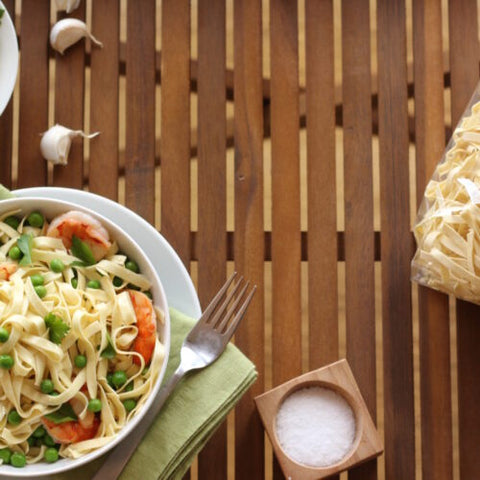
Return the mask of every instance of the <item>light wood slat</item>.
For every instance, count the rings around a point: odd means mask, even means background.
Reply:
[[[420,286],[418,290],[419,296],[420,372],[421,396],[421,433],[422,455],[422,476],[424,480],[450,480],[453,476],[450,356],[449,307],[447,295]],[[413,27],[414,49],[416,156],[417,206],[422,200],[425,187],[442,155],[445,143],[443,85],[442,17],[441,0],[434,2],[422,0],[413,1]]]
[[[204,307],[225,280],[226,264],[226,150],[225,145],[226,123],[225,74],[226,50],[226,8],[224,0],[200,0],[198,4],[198,250],[199,254],[198,267],[199,298]],[[224,480],[227,475],[226,425],[224,422],[200,454],[198,464],[198,475],[200,480]]]
[[[376,417],[375,311],[373,212],[373,194],[371,128],[372,115],[371,100],[369,1],[348,0],[342,3],[342,56],[344,144],[344,195],[345,217],[345,278],[347,346],[347,357],[356,378],[372,417]],[[376,479],[376,459],[349,472],[349,479]]]
[[[476,478],[480,469],[480,457],[478,453],[478,445],[480,441],[480,417],[477,413],[478,405],[480,401],[480,387],[478,380],[480,373],[480,365],[478,361],[478,346],[480,342],[480,324],[478,320],[480,313],[480,307],[458,300],[457,305],[457,352],[458,388],[460,477],[465,479]],[[472,0],[449,1],[449,37],[451,76],[451,108],[452,126],[458,122],[473,92],[478,81],[478,64],[479,58],[478,43],[477,2]],[[472,48],[466,48],[465,45],[472,45]]]
[[[309,240],[308,244],[309,300],[309,368],[314,369],[338,359],[338,305],[337,282],[337,233],[336,200],[335,118],[333,27],[333,2],[329,0],[307,0],[305,5],[306,33],[306,113],[308,121],[307,129],[308,195],[308,224]]]
[[[235,118],[235,231],[237,232],[235,246],[235,269],[258,287],[254,301],[244,322],[238,329],[235,339],[237,345],[255,364],[259,373],[259,378],[238,404],[235,413],[235,474],[238,479],[264,478],[264,430],[253,401],[254,397],[264,392],[264,296],[263,187],[263,111],[262,78],[262,4],[256,0],[237,0],[234,5]]]
[[[12,188],[12,156],[13,110],[13,99],[11,99],[0,117],[0,183],[8,188]],[[15,19],[15,0],[5,0],[3,3],[13,22]]]
[[[155,3],[150,0],[128,1],[127,10],[126,91],[126,143],[125,174],[125,193],[126,205],[152,224],[154,222],[155,178],[154,172],[155,146],[155,13]]]
[[[413,349],[411,303],[410,264],[412,253],[410,238],[408,135],[406,46],[406,16],[404,0],[380,1],[377,6],[379,94],[379,135],[381,202],[381,224],[383,347],[385,434],[385,465],[386,479],[415,478],[415,437],[413,387]]]
[[[118,196],[118,116],[119,110],[118,101],[119,87],[118,72],[119,50],[119,31],[120,9],[119,0],[107,0],[100,2],[92,2],[92,31],[101,37],[103,48],[92,48],[91,55],[90,120],[90,128],[91,132],[100,131],[100,135],[90,142],[89,183],[89,190],[115,200]]]
[[[161,90],[162,97],[161,108],[161,141],[162,173],[161,206],[162,233],[174,247],[187,268],[189,268],[190,256],[190,111],[190,4],[188,0],[165,0],[162,4],[162,64],[161,68],[164,73]]]
[[[85,64],[85,41],[82,40],[65,51],[63,55],[57,52],[55,56],[56,61],[55,74],[55,123],[76,130],[83,130],[84,120]],[[83,162],[83,141],[75,138],[69,153],[67,166],[58,166],[54,167],[53,184],[57,186],[82,188],[82,179],[84,167]],[[85,4],[83,1],[78,8],[68,16],[85,21]],[[62,13],[58,15],[58,19],[65,18],[66,14]]]
[[[50,25],[49,10],[50,0],[23,0],[22,5],[22,12],[21,33],[22,45],[20,73],[19,137],[23,140],[19,143],[18,178],[17,185],[21,188],[47,184],[47,162],[42,158],[39,148],[40,139],[39,134],[48,129],[48,91],[49,85],[48,42],[38,42],[38,38],[48,38]],[[34,86],[31,84],[34,78]]]
[[[301,253],[300,236],[300,189],[299,166],[299,132],[298,128],[299,108],[298,57],[298,21],[297,2],[292,0],[272,0],[270,4],[270,53],[271,75],[271,113],[272,191],[272,316],[272,372],[273,384],[277,385],[301,373],[301,332],[300,257]],[[274,478],[284,478],[276,461],[274,465]]]

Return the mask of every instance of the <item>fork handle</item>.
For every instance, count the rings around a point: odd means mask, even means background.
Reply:
[[[181,364],[171,377],[161,388],[153,403],[140,422],[126,438],[113,449],[106,459],[103,464],[92,478],[92,480],[116,480],[120,475],[132,455],[152,424],[159,411],[179,381],[186,372]]]

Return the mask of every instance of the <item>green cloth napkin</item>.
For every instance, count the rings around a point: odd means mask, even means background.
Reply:
[[[193,460],[229,412],[257,378],[255,367],[233,344],[229,344],[224,352],[214,364],[202,370],[188,374],[183,378],[169,398],[124,470],[120,478],[124,480],[139,478],[143,480],[171,480],[181,479]],[[165,378],[169,378],[180,362],[180,350],[183,340],[196,321],[171,307],[170,311],[171,325],[171,348]],[[84,480],[92,477],[103,462],[104,456],[84,466],[51,478],[55,480]],[[0,184],[0,200],[14,196]]]
[[[205,369],[186,375],[169,398],[142,442],[120,476],[122,480],[137,478],[144,480],[160,480],[181,479],[193,460],[236,403],[256,379],[257,374],[254,366],[233,344],[229,344],[225,351],[215,363]],[[174,309],[170,309],[171,323],[171,349],[165,378],[169,378],[180,362],[180,347],[185,337],[196,321]],[[54,476],[54,480],[84,480],[92,477],[103,462],[103,457],[77,469]]]

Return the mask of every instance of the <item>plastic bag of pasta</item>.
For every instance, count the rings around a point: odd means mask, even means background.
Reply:
[[[419,283],[474,303],[480,304],[480,85],[479,83],[468,106],[455,130],[442,158],[427,186],[414,228],[417,250],[412,262],[412,279]]]

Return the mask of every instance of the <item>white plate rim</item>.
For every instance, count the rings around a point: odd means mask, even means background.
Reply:
[[[0,71],[0,115],[2,114],[9,101],[14,89],[18,72],[18,61],[19,57],[16,33],[12,20],[5,5],[0,1],[0,7],[6,10],[0,24],[0,61],[6,57],[6,64],[1,66]]]

